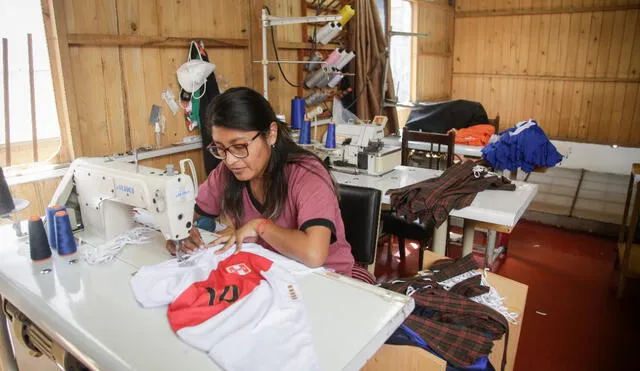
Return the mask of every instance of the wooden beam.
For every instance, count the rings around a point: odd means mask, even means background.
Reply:
[[[314,49],[313,43],[307,42],[278,42],[277,45],[278,49],[304,49],[309,50]],[[323,45],[319,43],[315,47],[316,50],[333,50],[340,47],[338,44],[331,44]]]
[[[67,41],[67,33],[64,6],[64,0],[41,0],[42,10],[51,68],[53,85],[61,136],[61,149],[57,156],[56,161],[61,162],[70,162],[76,157],[82,156],[82,151],[75,97],[73,90],[71,63]]]
[[[449,9],[453,10],[454,8],[451,6],[447,4],[437,3],[435,3],[429,0],[404,0],[410,2],[423,7],[437,8],[444,9]]]
[[[254,87],[254,80],[253,69],[254,67],[252,61],[252,47],[248,45],[248,50],[244,54],[244,72],[245,80],[244,84],[249,87]],[[247,36],[250,42],[252,35],[252,31],[258,26],[251,23],[253,19],[251,14],[252,8],[251,6],[252,0],[243,0],[243,16],[247,24],[246,28],[242,29],[243,34]]]
[[[28,52],[29,77],[30,93],[30,100],[32,135],[32,144],[33,162],[38,162],[38,142],[37,133],[36,110],[35,90],[34,71],[33,50],[32,33],[27,34]]]
[[[555,81],[570,81],[593,82],[603,82],[626,83],[640,83],[640,78],[594,77],[559,76],[547,75],[537,75],[515,74],[500,74],[484,73],[462,72],[454,72],[453,75],[463,77],[480,77],[503,78],[526,79],[552,80]]]
[[[262,60],[262,10],[265,4],[265,0],[250,0],[249,25],[249,57],[252,73],[249,79],[253,83],[248,85],[257,91],[263,92],[264,88],[263,77],[263,65],[258,63],[253,63],[250,61],[258,60]],[[268,34],[267,39],[268,41],[269,35]]]
[[[127,81],[127,76],[125,72],[125,60],[123,48],[119,48],[118,53],[119,67],[122,78],[121,90],[122,94],[123,109],[124,113],[123,118],[125,146],[127,151],[136,150],[133,148],[132,141],[131,124],[129,114],[129,103],[128,90],[125,88],[129,85]],[[117,20],[119,18],[117,2],[113,4]],[[120,23],[116,22],[117,33],[120,34]]]
[[[126,35],[81,34],[68,34],[68,45],[73,46],[112,46],[135,47],[186,47],[190,41],[195,39],[202,40],[207,48],[247,48],[249,45],[249,39],[220,39],[216,38],[184,37],[152,36]]]
[[[474,221],[474,227],[477,229],[483,229],[492,230],[504,233],[510,233],[513,231],[513,227],[491,223],[476,221]]]
[[[583,7],[577,8],[569,7],[545,9],[522,9],[478,11],[456,11],[455,14],[456,18],[483,17],[510,16],[535,15],[557,14],[568,13],[605,12],[606,11],[620,11],[640,9],[640,4],[631,4],[627,5],[611,5],[605,6]]]
[[[422,51],[417,55],[422,56],[431,56],[446,57],[448,58],[452,56],[452,53],[448,52],[436,52]]]
[[[3,60],[3,77],[4,99],[4,113],[5,145],[6,150],[5,155],[5,166],[11,166],[11,150],[10,146],[11,142],[10,137],[10,118],[9,91],[9,75],[8,52],[8,38],[2,38]]]
[[[433,96],[431,97],[419,97],[415,100],[422,102],[443,102],[450,101],[452,97],[448,96]]]

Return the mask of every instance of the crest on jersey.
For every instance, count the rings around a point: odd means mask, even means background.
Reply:
[[[230,266],[226,267],[226,271],[231,274],[237,274],[241,276],[247,275],[247,274],[251,273],[251,269],[243,263],[239,263],[241,264],[237,264]]]

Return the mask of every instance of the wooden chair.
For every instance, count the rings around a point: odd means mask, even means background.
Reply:
[[[402,138],[402,144],[401,165],[409,166],[409,157],[412,152],[416,153],[416,148],[410,147],[410,142],[420,142],[428,144],[428,149],[423,145],[418,152],[426,152],[426,159],[428,159],[428,166],[419,166],[439,170],[443,170],[449,167],[453,164],[455,145],[455,133],[443,134],[432,133],[415,131],[411,131],[404,127]],[[442,149],[443,144],[447,146],[446,151],[446,156]],[[435,157],[436,161],[433,161]]]
[[[488,119],[490,125],[494,126],[495,132],[495,134],[498,134],[500,131],[499,122],[500,124],[500,117],[498,113],[494,119]]]
[[[455,145],[455,135],[453,132],[449,134],[442,134],[412,131],[404,127],[402,138],[402,145],[401,164],[407,166],[416,164],[410,163],[410,155],[415,149],[411,147],[411,142],[422,142],[420,148],[424,151],[426,148],[426,154],[425,161],[417,161],[421,165],[429,165],[419,167],[426,167],[438,170],[444,170],[453,164]],[[398,236],[400,258],[404,259],[406,255],[405,248],[405,239],[417,240],[420,248],[419,263],[420,270],[423,265],[423,256],[422,252],[426,249],[433,234],[433,226],[426,226],[420,223],[407,223],[404,218],[396,216],[392,210],[383,212],[381,217],[382,225],[382,233],[389,236],[389,246],[391,247],[392,235]],[[441,151],[446,144],[446,152]],[[447,244],[449,238],[447,230]]]

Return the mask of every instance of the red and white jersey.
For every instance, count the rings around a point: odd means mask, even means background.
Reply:
[[[153,266],[142,267],[132,278],[131,283],[134,295],[143,307],[155,307],[169,304],[168,315],[170,326],[183,341],[207,353],[224,370],[319,370],[319,365],[304,304],[294,277],[295,273],[307,273],[313,270],[254,244],[244,244],[241,252],[234,254],[227,253],[218,255],[211,249],[201,252],[191,258],[194,264],[189,266],[180,266],[173,260]]]

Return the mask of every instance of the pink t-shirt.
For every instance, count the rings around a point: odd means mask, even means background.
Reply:
[[[351,276],[354,263],[350,244],[346,241],[344,227],[337,198],[333,190],[330,175],[321,163],[312,159],[297,163],[290,163],[286,165],[286,171],[288,178],[288,192],[284,209],[274,223],[283,228],[304,230],[312,226],[324,226],[330,229],[332,234],[328,254],[324,266],[346,276]],[[198,208],[205,213],[216,216],[221,215],[222,194],[224,190],[226,176],[233,176],[228,170],[225,164],[221,163],[210,174],[205,182],[199,186],[199,191],[196,200]],[[247,182],[242,192],[244,213],[241,221],[243,225],[253,219],[262,217],[263,207],[252,195]],[[259,240],[258,243],[273,250],[264,240]]]

